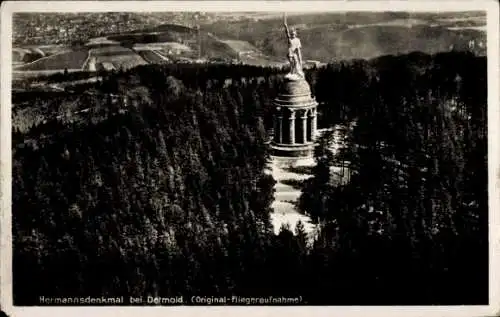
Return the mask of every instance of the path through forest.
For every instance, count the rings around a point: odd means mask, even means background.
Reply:
[[[281,157],[277,157],[273,156],[269,167],[269,171],[277,182],[275,186],[275,199],[271,207],[275,210],[271,215],[271,219],[276,235],[280,230],[283,225],[288,225],[293,232],[299,219],[303,224],[307,233],[313,232],[315,227],[310,221],[309,217],[299,213],[296,205],[301,194],[298,183],[312,176],[308,170],[312,167],[315,163],[313,158],[302,159]]]
[[[293,232],[299,220],[303,223],[305,231],[312,238],[316,232],[316,226],[311,223],[311,219],[298,211],[297,204],[301,194],[300,184],[299,183],[313,176],[312,173],[312,168],[315,164],[314,158],[294,158],[271,156],[271,161],[268,166],[268,171],[276,181],[274,198],[276,198],[271,206],[274,210],[270,217],[276,234],[278,234],[283,225],[288,225]],[[337,125],[334,129],[335,131],[330,148],[333,153],[337,152],[339,148],[347,146],[344,140],[346,126],[342,125]],[[317,138],[327,131],[325,129],[321,129],[317,131]],[[345,176],[343,172],[340,181],[345,182]],[[340,168],[336,167],[331,171],[339,172]]]

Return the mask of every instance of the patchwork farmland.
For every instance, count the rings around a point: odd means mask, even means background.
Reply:
[[[84,47],[74,48],[67,41],[60,45],[53,42],[23,45],[12,49],[12,65],[15,74],[29,77],[44,73],[83,70],[92,72],[98,69],[128,69],[138,65],[204,61],[235,62],[253,65],[280,66],[287,62],[283,57],[286,52],[286,41],[277,39],[283,39],[282,18],[280,14],[256,13],[249,19],[227,20],[224,16],[212,21],[193,26],[180,25],[181,21],[158,20],[153,23],[143,23],[140,27],[119,31],[101,32],[76,44]],[[348,59],[367,59],[385,55],[391,55],[419,51],[430,54],[452,50],[469,50],[481,55],[486,54],[486,16],[476,13],[455,15],[418,13],[407,14],[397,13],[364,14],[355,12],[347,14],[315,14],[293,17],[293,26],[299,29],[299,36],[304,46],[304,57],[315,61],[326,62]],[[258,17],[259,23],[251,20]]]
[[[140,65],[182,62],[194,62],[198,60],[214,60],[231,61],[238,60],[243,63],[259,65],[270,65],[274,63],[263,55],[261,51],[249,42],[237,40],[222,40],[210,33],[204,32],[200,34],[194,29],[175,25],[162,25],[152,29],[140,30],[131,33],[107,35],[89,39],[83,46],[77,49],[68,46],[64,48],[53,45],[42,45],[35,48],[31,47],[17,48],[13,49],[13,59],[14,71],[30,77],[35,76],[40,72],[62,72],[66,69],[90,71],[120,69],[129,69]],[[38,54],[32,53],[38,48],[42,51]]]

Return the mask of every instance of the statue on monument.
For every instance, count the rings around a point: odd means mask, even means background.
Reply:
[[[294,28],[290,31],[288,27],[286,17],[286,13],[284,16],[284,23],[285,31],[288,42],[288,57],[290,64],[290,72],[285,76],[289,79],[296,80],[304,78],[304,75],[302,67],[302,63],[301,44],[300,40],[297,36],[297,32]]]

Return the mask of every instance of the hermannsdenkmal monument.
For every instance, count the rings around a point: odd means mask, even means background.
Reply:
[[[317,101],[312,97],[310,87],[304,76],[300,40],[297,36],[297,31],[288,27],[285,15],[284,24],[286,36],[288,43],[288,58],[290,65],[290,69],[289,74],[285,75],[283,84],[273,102],[275,107],[274,112],[274,135],[271,144],[272,152],[274,156],[295,157],[308,157],[312,156],[314,145],[314,141],[317,131]]]

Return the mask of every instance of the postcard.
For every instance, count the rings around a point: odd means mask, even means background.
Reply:
[[[499,141],[499,5],[493,1],[348,1],[8,1],[1,4],[1,34],[1,309],[9,316],[165,315],[332,316],[492,316],[500,313],[499,280]]]

